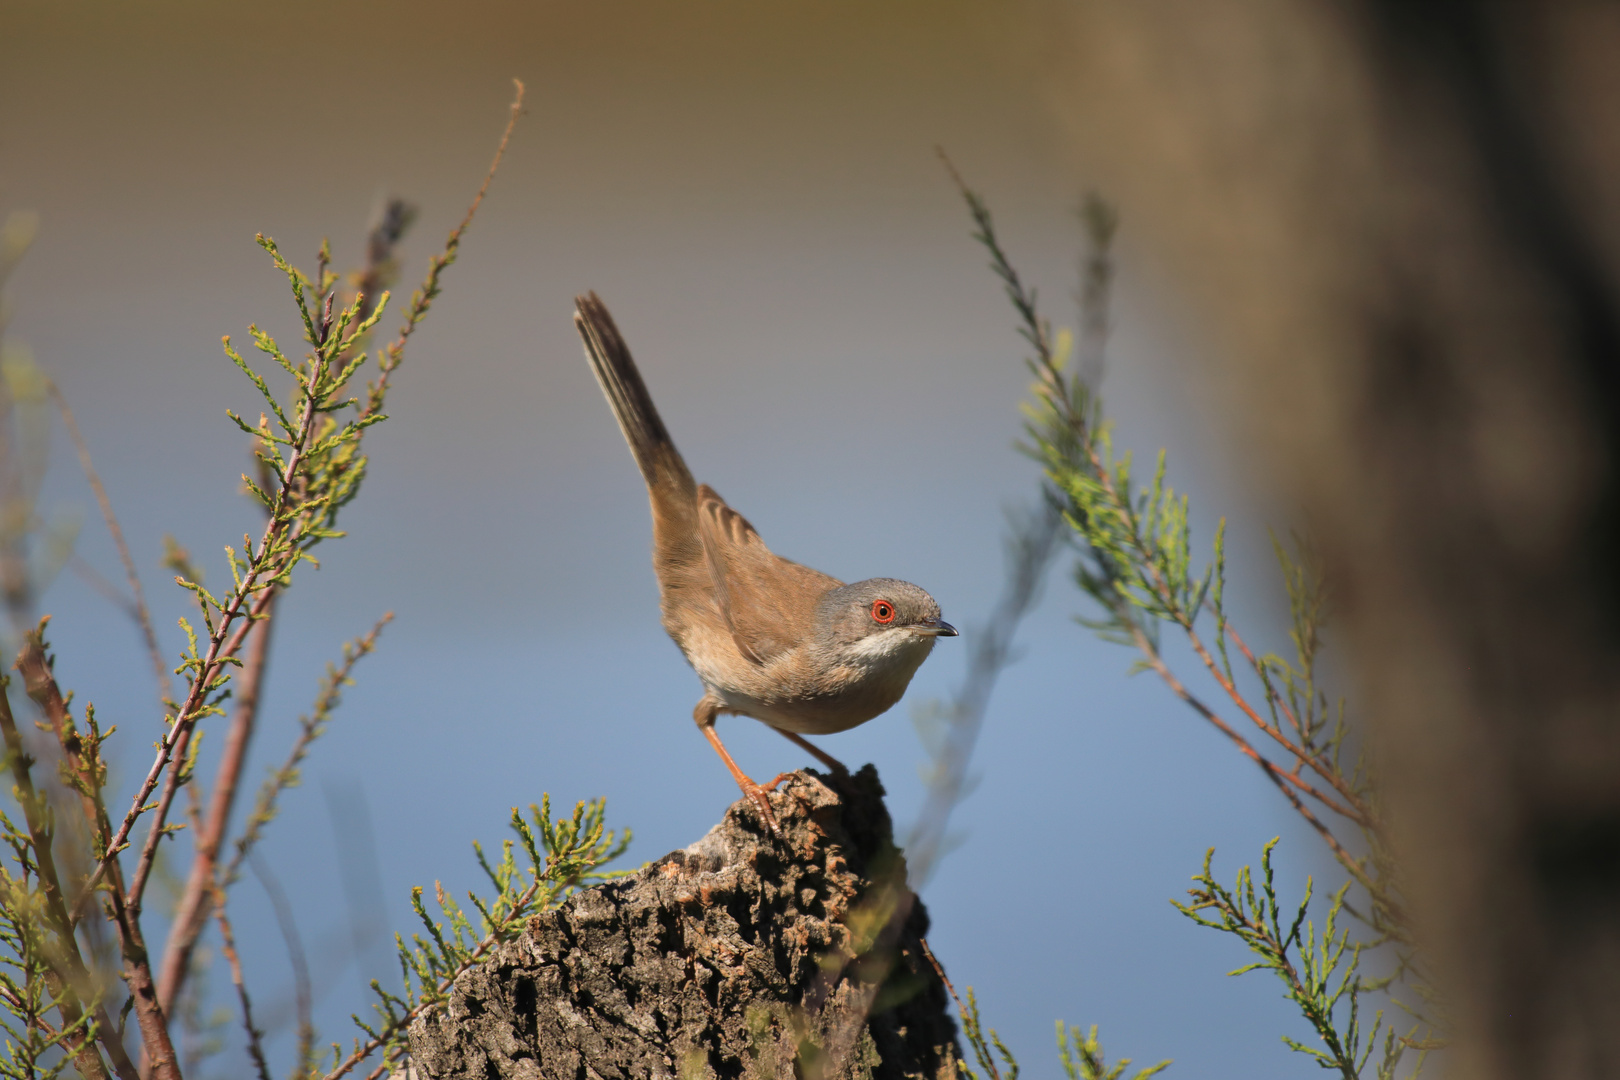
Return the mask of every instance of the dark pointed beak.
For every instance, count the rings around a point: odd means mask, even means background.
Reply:
[[[918,632],[938,637],[959,636],[958,630],[950,624],[938,618],[930,618],[914,624],[912,628]]]

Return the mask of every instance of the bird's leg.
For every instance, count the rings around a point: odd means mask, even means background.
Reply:
[[[767,792],[773,791],[778,784],[790,774],[779,774],[767,784],[761,785],[743,773],[722,743],[715,729],[715,721],[721,711],[719,703],[705,697],[694,711],[694,717],[706,738],[710,741],[746,797],[753,801],[773,834],[780,835],[775,818],[768,801]]]
[[[848,775],[848,770],[845,765],[798,734],[781,728],[772,728],[780,734],[812,755],[829,768],[839,775]]]

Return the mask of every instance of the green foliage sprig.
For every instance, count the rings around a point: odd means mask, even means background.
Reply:
[[[11,794],[23,812],[27,828],[21,829],[0,811],[0,832],[13,866],[0,865],[0,999],[18,1023],[0,1022],[6,1032],[7,1052],[0,1075],[17,1078],[58,1075],[70,1064],[76,1064],[82,1076],[101,1063],[92,1046],[98,1033],[96,1014],[103,996],[72,943],[75,926],[67,908],[53,850],[55,825],[53,809],[32,781],[33,760],[25,751],[6,696],[10,677],[0,677],[0,732],[4,737],[6,762],[14,783]],[[54,1027],[49,1016],[54,1011],[58,1018]]]
[[[606,829],[604,800],[577,803],[571,817],[553,820],[548,794],[539,805],[530,805],[528,819],[515,807],[509,823],[518,840],[503,842],[501,858],[491,865],[481,844],[473,843],[478,863],[495,892],[484,898],[469,890],[468,899],[479,915],[476,928],[462,907],[436,882],[435,899],[444,922],[428,914],[420,885],[412,890],[412,906],[426,933],[414,934],[409,944],[397,934],[396,947],[404,985],[400,993],[389,992],[373,979],[378,1020],[374,1025],[353,1017],[367,1039],[356,1039],[351,1053],[345,1058],[339,1045],[333,1044],[333,1063],[324,1080],[337,1080],[380,1049],[383,1060],[370,1077],[379,1077],[407,1054],[406,1034],[411,1023],[427,1009],[446,1000],[456,978],[486,956],[496,946],[521,931],[530,918],[557,905],[584,884],[617,876],[599,869],[626,851],[632,833]]]
[[[81,1047],[95,1041],[95,1017],[77,1008],[73,988],[52,977],[53,966],[46,953],[55,951],[44,928],[50,924],[43,896],[25,868],[19,875],[0,869],[0,945],[7,953],[0,975],[0,998],[16,1023],[0,1019],[5,1035],[5,1055],[0,1060],[0,1076],[20,1080],[52,1080],[74,1064]],[[0,835],[20,869],[24,867],[33,842],[0,813]],[[49,1016],[54,1012],[78,1017],[68,1023],[53,1027]]]
[[[502,158],[523,105],[519,83],[510,118],[476,197],[413,295],[398,335],[375,354],[365,344],[386,311],[387,293],[379,291],[408,212],[397,213],[372,236],[370,268],[350,302],[341,302],[329,248],[323,241],[313,278],[290,264],[266,236],[257,240],[288,284],[307,347],[296,361],[271,334],[249,327],[252,342],[291,382],[282,396],[226,337],[223,350],[259,393],[262,409],[255,424],[228,409],[233,424],[253,437],[258,469],[241,480],[266,514],[262,530],[225,549],[231,581],[217,595],[176,543],[165,560],[198,609],[180,623],[187,640],[176,673],[185,678],[185,694],[172,701],[167,666],[158,653],[136,571],[82,436],[59,390],[12,349],[1,363],[0,430],[13,421],[14,405],[55,399],[126,568],[133,601],[85,567],[95,586],[137,619],[155,661],[164,713],[153,762],[121,819],[108,814],[102,732],[89,705],[78,723],[55,678],[41,623],[27,635],[17,666],[49,736],[61,794],[41,795],[0,678],[0,722],[16,813],[0,812],[0,905],[0,1024],[9,1045],[0,1076],[54,1076],[69,1066],[91,1080],[133,1080],[181,1080],[170,1023],[187,1012],[169,1008],[193,965],[194,948],[211,912],[218,921],[256,1072],[269,1076],[226,909],[227,887],[276,809],[277,796],[297,782],[301,759],[329,721],[355,662],[372,649],[378,629],[346,647],[342,664],[331,668],[287,762],[272,775],[223,874],[217,860],[253,727],[274,599],[321,543],[342,536],[337,517],[359,492],[368,463],[360,448],[366,430],[381,422],[390,377],[402,361],[406,342],[425,316]],[[219,715],[234,692],[240,695],[209,811],[207,839],[197,841],[184,899],[189,905],[171,928],[167,987],[155,979],[142,928],[141,904],[162,840],[184,826],[169,821],[176,793],[193,779],[203,720]],[[17,571],[40,524],[33,512],[35,473],[9,471],[31,448],[0,432],[0,509],[22,532],[0,536],[0,598],[14,622],[29,609],[43,575]],[[0,283],[15,263],[32,231],[10,220],[0,234]],[[122,858],[142,817],[148,829],[127,888]],[[116,1025],[107,1012],[114,962],[128,990]],[[138,1068],[124,1045],[125,1021],[134,1015],[144,1063]],[[94,900],[103,904],[116,940],[87,912]],[[358,377],[373,354],[380,374],[361,389]],[[263,627],[247,660],[238,657],[253,627]],[[300,1005],[301,1038],[312,1038],[306,1001]],[[204,824],[195,787],[190,821]],[[298,1072],[308,1073],[308,1055],[301,1045]]]
[[[1306,1045],[1285,1035],[1284,1044],[1315,1059],[1322,1068],[1339,1071],[1344,1080],[1356,1080],[1382,1042],[1375,1075],[1380,1080],[1393,1080],[1407,1047],[1416,1044],[1417,1024],[1403,1039],[1377,1010],[1370,1031],[1363,1028],[1360,993],[1382,985],[1362,978],[1359,968],[1367,943],[1353,941],[1349,928],[1341,929],[1338,921],[1352,883],[1348,880],[1332,895],[1320,933],[1308,916],[1314,888],[1313,878],[1307,877],[1303,898],[1284,929],[1284,913],[1276,893],[1271,857],[1277,838],[1263,846],[1259,883],[1247,865],[1238,871],[1234,887],[1228,890],[1210,873],[1214,849],[1208,851],[1188,903],[1172,901],[1182,913],[1200,925],[1228,932],[1245,942],[1258,959],[1229,973],[1232,977],[1256,970],[1271,970],[1284,985],[1287,998],[1295,1003],[1319,1036],[1320,1048]]]
[[[293,392],[285,405],[225,337],[224,352],[251,381],[276,419],[274,424],[263,414],[255,427],[228,409],[231,420],[258,440],[256,454],[274,481],[274,490],[267,490],[244,473],[242,482],[266,510],[267,519],[258,542],[244,535],[242,552],[225,547],[233,588],[220,598],[198,581],[176,576],[176,583],[194,595],[206,634],[204,644],[188,619],[179,620],[188,642],[177,672],[186,679],[188,691],[180,705],[165,719],[166,730],[153,763],[115,835],[107,843],[90,885],[94,885],[112,857],[122,850],[173,755],[185,753],[194,725],[210,715],[224,715],[220,704],[228,694],[229,668],[240,664],[237,654],[255,619],[261,618],[277,588],[289,585],[293,570],[321,541],[344,535],[333,527],[339,510],[356,496],[367,460],[358,452],[362,432],[387,417],[377,412],[340,422],[333,414],[358,402],[345,392],[367,355],[354,348],[376,324],[386,308],[386,293],[369,316],[361,317],[361,299],[345,306],[335,315],[327,272],[318,286],[283,258],[273,241],[261,235],[256,239],[287,279],[311,350],[295,365],[272,336],[250,326],[256,347],[293,377]],[[189,776],[186,769],[172,769],[130,887],[131,906],[138,908],[173,795]],[[326,294],[312,311],[309,293]]]
[[[965,1004],[947,980],[947,986],[956,1004],[963,1031],[976,1062],[989,1080],[1017,1080],[1020,1070],[1018,1062],[993,1028],[987,1029],[982,1022],[973,986],[968,986]],[[965,1060],[957,1060],[959,1074],[968,1080],[979,1080],[979,1074],[974,1072]],[[1005,1078],[996,1063],[992,1048],[1008,1069]]]
[[[1124,1058],[1109,1066],[1098,1036],[1098,1029],[1094,1024],[1085,1035],[1077,1025],[1066,1025],[1061,1019],[1056,1024],[1060,1060],[1070,1080],[1120,1080],[1132,1062],[1131,1058]],[[1168,1068],[1173,1063],[1168,1059],[1138,1070],[1131,1080],[1144,1080]]]
[[[973,987],[968,986],[966,1002],[961,998],[924,939],[922,946],[924,955],[940,978],[957,1007],[964,1035],[978,1065],[988,1080],[1004,1080],[995,1059],[998,1055],[1008,1071],[1005,1080],[1016,1080],[1021,1069],[1016,1058],[994,1030],[983,1026]],[[1071,1080],[1118,1080],[1132,1060],[1124,1058],[1113,1066],[1107,1066],[1094,1024],[1088,1035],[1082,1036],[1078,1027],[1067,1026],[1059,1019],[1056,1023],[1060,1061]],[[1168,1059],[1139,1071],[1132,1080],[1145,1080],[1169,1067],[1173,1063]],[[957,1060],[958,1073],[967,1080],[981,1080],[965,1060]]]
[[[13,783],[11,793],[27,824],[20,830],[8,816],[0,813],[0,832],[16,869],[0,864],[0,941],[10,955],[0,952],[0,999],[18,1024],[5,1024],[14,1048],[12,1064],[27,1062],[29,1068],[57,1069],[49,1051],[59,1048],[68,1053],[79,1075],[98,1080],[108,1074],[96,1044],[106,1049],[121,1080],[135,1080],[135,1067],[121,1045],[122,1024],[115,1027],[107,1013],[105,978],[86,963],[76,938],[81,922],[67,901],[72,879],[57,863],[58,810],[33,781],[34,760],[24,746],[9,703],[10,677],[0,677],[0,730]],[[19,664],[30,696],[40,705],[62,751],[57,776],[67,790],[77,793],[89,820],[104,834],[108,825],[103,811],[96,816],[107,771],[99,753],[106,736],[87,707],[85,731],[79,731],[51,674],[43,624],[29,636]],[[71,837],[78,823],[69,820],[65,829]],[[51,1009],[58,1015],[54,1025],[47,1015]]]
[[[1342,701],[1331,704],[1316,675],[1327,597],[1309,546],[1296,539],[1293,552],[1273,540],[1290,603],[1293,656],[1256,655],[1236,628],[1226,605],[1226,532],[1224,519],[1216,526],[1211,560],[1202,564],[1193,555],[1189,499],[1169,486],[1167,456],[1161,451],[1146,483],[1138,479],[1130,452],[1118,453],[1094,388],[1102,357],[1095,346],[1076,372],[1071,363],[1072,335],[1053,330],[998,239],[988,205],[952,168],[951,173],[967,206],[978,240],[1017,315],[1017,331],[1031,351],[1024,360],[1034,379],[1025,413],[1025,452],[1042,465],[1045,491],[1058,503],[1076,551],[1075,581],[1098,610],[1077,620],[1105,639],[1137,650],[1133,671],[1151,670],[1181,699],[1252,761],[1316,833],[1351,879],[1334,897],[1328,921],[1343,947],[1304,972],[1339,971],[1343,977],[1327,1007],[1312,982],[1294,1000],[1320,1034],[1325,1023],[1341,1048],[1363,1046],[1356,995],[1403,981],[1427,998],[1369,773],[1359,755],[1347,753],[1348,730]],[[1081,210],[1092,252],[1082,263],[1082,325],[1095,342],[1107,318],[1086,300],[1104,294],[1111,273],[1107,252],[1118,223],[1113,212],[1093,196]],[[1234,723],[1194,690],[1167,661],[1160,640],[1165,629],[1177,631],[1241,719]],[[1393,974],[1373,981],[1359,974],[1362,953],[1390,945]],[[1414,1034],[1398,1037],[1386,1028],[1384,1061],[1393,1071],[1400,1058],[1389,1047],[1433,1046],[1432,1040],[1416,1040]],[[1361,921],[1368,933],[1353,941],[1334,921],[1342,909]],[[1201,882],[1209,896],[1248,895],[1241,889],[1219,894],[1206,864]],[[1249,922],[1201,919],[1202,923],[1235,934]],[[1344,828],[1356,835],[1361,852],[1356,854],[1338,833]],[[1364,906],[1348,901],[1352,882],[1367,899]],[[1366,1065],[1370,1051],[1362,1048],[1356,1068]]]

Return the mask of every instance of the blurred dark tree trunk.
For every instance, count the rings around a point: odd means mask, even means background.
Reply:
[[[1219,337],[1211,351],[1223,359],[1204,384],[1257,465],[1302,512],[1326,558],[1350,650],[1408,896],[1457,1034],[1453,1076],[1620,1076],[1620,292],[1620,5],[1594,3],[1488,4],[1441,0],[1363,0],[1359,3],[1106,1],[1077,9],[1061,100],[1080,152],[1122,205],[1128,229],[1151,236]]]

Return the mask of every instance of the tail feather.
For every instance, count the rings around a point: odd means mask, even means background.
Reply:
[[[588,360],[611,407],[644,479],[651,489],[672,480],[681,488],[692,488],[694,482],[659,415],[628,349],[603,302],[592,292],[576,298],[575,324],[584,342]]]

